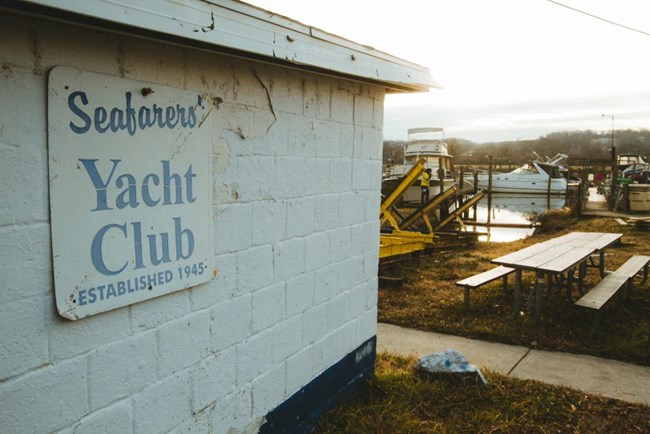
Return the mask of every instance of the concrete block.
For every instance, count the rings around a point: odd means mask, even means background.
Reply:
[[[313,360],[313,374],[316,376],[324,371],[335,363],[341,358],[343,354],[337,347],[336,337],[335,337],[334,333],[326,335],[313,344],[312,348]]]
[[[271,369],[273,365],[273,360],[272,356],[273,352],[273,343],[271,330],[267,330],[263,332],[253,336],[237,346],[237,384],[242,385],[250,382],[259,376]]]
[[[130,38],[120,47],[120,57],[126,78],[156,83],[162,85],[180,88],[184,88],[185,66],[184,54],[186,50],[176,46],[144,40]],[[155,87],[151,88],[156,91]]]
[[[211,339],[210,330],[211,326],[210,311],[204,310],[189,315],[173,322],[167,323],[159,327],[157,331],[158,337],[158,371],[159,377],[165,377],[186,367],[194,364],[208,356],[211,345]]]
[[[328,301],[327,305],[328,313],[328,326],[329,330],[336,330],[351,319],[350,310],[350,292],[344,292]]]
[[[307,117],[325,119],[329,118],[331,80],[325,78],[319,77],[314,79],[308,78],[303,79],[303,114]]]
[[[59,23],[52,21],[39,21],[35,30],[35,43],[31,50],[36,58],[36,63],[44,73],[52,67],[58,65],[63,65],[83,69],[91,69],[96,72],[111,74],[117,76],[120,72],[120,65],[117,60],[119,49],[119,38],[105,32],[95,31],[85,28],[74,26],[63,26]],[[74,45],[74,49],[69,48]]]
[[[363,315],[370,309],[369,305],[371,286],[367,283],[363,283],[350,290],[350,318],[357,318]]]
[[[305,272],[313,271],[323,267],[330,263],[330,238],[328,233],[320,232],[319,233],[315,233],[304,238],[304,252]]]
[[[300,237],[308,235],[314,232],[315,224],[315,204],[313,199],[308,198],[306,199],[298,199],[287,201],[287,237]]]
[[[45,101],[45,79],[26,70],[7,66],[12,73],[0,73],[0,93],[2,100],[0,107],[0,174],[0,196],[5,204],[11,204],[0,209],[0,226],[22,223],[44,222],[49,220],[47,171],[42,169],[47,166],[46,135],[46,122],[43,108]],[[25,110],[43,114],[43,116],[24,116]],[[23,106],[22,110],[15,109]]]
[[[149,384],[155,383],[157,379],[157,340],[155,330],[138,334],[113,344],[101,347],[89,353],[88,358],[88,367],[89,403],[91,411],[103,407],[116,400],[125,398],[144,389]]]
[[[319,232],[332,229],[339,226],[339,198],[337,194],[332,194],[330,195],[319,195],[316,199],[318,203],[314,210],[315,216],[315,225],[314,229]]]
[[[48,343],[45,311],[49,304],[42,297],[33,297],[6,303],[0,303],[0,318],[2,318],[2,333],[0,333],[0,381],[4,380],[49,362]]]
[[[285,397],[285,368],[284,364],[280,364],[254,380],[251,385],[252,391],[252,418],[262,418],[271,410],[283,402]]]
[[[223,302],[211,309],[212,325],[212,342],[211,347],[213,351],[222,351],[234,345],[243,341],[251,335],[252,311],[252,298],[250,294],[246,294],[237,298]]]
[[[377,325],[377,307],[371,309],[357,319],[356,323],[357,325],[357,342],[364,342],[372,337],[376,335]]]
[[[237,290],[237,263],[235,254],[227,254],[216,257],[215,262],[217,269],[217,277],[213,280],[201,285],[189,289],[190,303],[191,312],[215,306],[217,304],[232,298],[235,294]]]
[[[338,277],[339,267],[335,265],[321,268],[315,272],[314,303],[319,304],[328,300],[335,296],[338,292]]]
[[[252,294],[252,332],[255,334],[267,329],[280,322],[285,318],[285,308],[286,302],[285,289],[286,285],[284,281],[279,283],[256,291]]]
[[[331,101],[330,114],[330,118],[335,121],[346,124],[352,124],[354,121],[353,113],[354,107],[354,95],[347,89],[342,88],[338,86],[332,88],[330,100]]]
[[[352,255],[353,249],[351,238],[352,233],[350,227],[343,227],[341,228],[332,230],[329,232],[330,236],[330,260],[333,262],[338,262],[347,259]]]
[[[343,291],[348,291],[358,285],[361,281],[361,273],[363,269],[363,256],[352,256],[346,260],[335,264],[338,268],[338,280],[337,287],[339,293]]]
[[[288,147],[289,127],[289,118],[281,113],[275,111],[276,116],[272,124],[268,127],[265,135],[260,137],[256,137],[249,139],[251,142],[252,155],[271,156],[285,156],[289,155]]]
[[[133,432],[133,423],[132,404],[130,399],[126,399],[94,412],[83,418],[74,426],[73,434],[98,434],[123,433],[125,434]]]
[[[330,164],[329,159],[323,158],[312,158],[310,159],[306,159],[306,172],[308,176],[304,183],[305,195],[308,196],[326,194],[330,192],[329,168]]]
[[[339,359],[356,349],[362,342],[357,341],[357,326],[356,321],[350,321],[338,328],[334,333],[337,350],[340,352]]]
[[[314,297],[314,272],[299,275],[291,279],[286,282],[286,316],[292,316],[303,312],[313,305]]]
[[[187,371],[181,371],[152,385],[133,397],[135,428],[135,433],[166,432],[191,419],[190,396],[191,398],[189,376]]]
[[[373,109],[373,128],[379,130],[383,130],[384,122],[384,94],[376,94],[374,100]]]
[[[365,209],[364,220],[368,221],[376,220],[380,213],[381,195],[378,187],[375,191],[374,186],[372,190],[363,194],[365,206],[364,211]],[[380,169],[378,173],[381,173]]]
[[[250,157],[238,157],[237,161],[239,193],[239,199],[245,202],[274,199],[274,185],[269,182],[268,178],[265,174],[275,173],[275,158],[266,156],[252,156]]]
[[[244,385],[235,392],[218,401],[214,413],[211,426],[213,434],[224,434],[243,433],[251,422],[252,402],[252,393],[250,385]]]
[[[272,81],[273,73],[265,67],[242,62],[235,62],[235,69],[234,94],[234,102],[238,104],[264,109],[272,111],[270,95],[270,82]]]
[[[61,318],[56,311],[52,301],[52,305],[49,311],[48,323],[51,361],[65,360],[73,356],[87,352],[103,345],[122,340],[130,335],[130,329],[129,308],[123,308],[92,316],[76,321],[72,321]]]
[[[0,289],[0,303],[6,303],[27,298],[51,295],[53,284],[49,224],[45,223],[39,223],[23,226],[10,226],[0,227],[0,264],[2,264],[2,271]]]
[[[341,124],[329,121],[319,121],[315,120],[313,123],[316,145],[316,157],[330,159],[339,158],[341,145],[340,138],[341,132]]]
[[[238,275],[239,291],[243,294],[253,292],[268,285],[273,282],[274,264],[273,266],[274,255],[273,248],[269,245],[251,248],[237,254],[238,266]]]
[[[275,111],[280,117],[284,113],[302,115],[303,109],[303,91],[301,86],[296,86],[296,83],[302,80],[303,76],[302,74],[292,70],[277,68],[271,69],[272,75],[268,81],[271,100]]]
[[[211,96],[220,98],[222,101],[232,103],[234,99],[234,78],[235,76],[232,58],[218,54],[208,53],[202,51],[186,50],[185,54],[186,68],[185,81],[186,79],[186,88],[209,93]]]
[[[300,197],[304,197],[305,187],[305,183],[308,182],[308,175],[306,167],[306,158],[302,157],[278,157],[276,160],[276,169],[269,179],[273,186],[273,191],[276,199],[290,199]]]
[[[365,203],[360,193],[351,191],[339,194],[339,222],[341,226],[350,226],[362,222],[364,217],[365,209]]]
[[[273,247],[274,257],[274,277],[276,282],[284,282],[289,279],[303,273],[305,268],[305,247],[304,239],[300,238],[295,238],[285,241],[279,242]]]
[[[277,121],[277,116],[267,108],[258,108],[251,106],[236,104],[221,104],[219,107],[219,114],[223,133],[230,133],[227,137],[231,140],[235,138],[240,140],[230,142],[233,147],[234,155],[241,156],[251,156],[255,142],[250,139],[265,137],[270,129],[274,126]]]
[[[374,98],[359,95],[355,95],[354,100],[354,121],[355,125],[363,127],[373,127],[374,119]]]
[[[305,347],[312,344],[327,334],[328,330],[328,313],[327,304],[321,304],[311,308],[304,312],[302,319],[303,323],[302,327],[303,331],[303,337],[302,342]]]
[[[340,159],[334,159],[330,160],[330,191],[337,193],[349,192],[352,187],[352,162],[350,159],[342,158]]]
[[[373,183],[374,177],[372,176],[372,172],[376,167],[371,160],[363,159],[357,159],[353,161],[352,184],[352,188],[356,191],[365,191],[372,190],[376,187]]]
[[[204,409],[201,411],[192,415],[191,419],[188,420],[172,429],[168,434],[199,434],[212,433],[211,426],[214,410],[214,405]]]
[[[259,245],[273,243],[277,242],[285,238],[286,230],[286,205],[284,201],[277,201],[262,201],[253,203],[252,216],[252,239],[253,245]],[[258,177],[263,178],[258,173]]]
[[[0,17],[0,26],[3,30],[3,36],[1,41],[2,47],[0,50],[0,64],[9,66],[29,69],[33,68],[35,64],[33,49],[35,42],[36,35],[29,23],[30,19],[25,17],[21,17],[10,13],[3,13]]]
[[[301,116],[289,116],[288,154],[293,156],[306,157],[313,157],[317,155],[317,138],[313,122],[312,121]]]
[[[280,323],[271,329],[272,333],[273,349],[273,357],[274,363],[278,365],[284,362],[290,356],[298,352],[302,347],[302,315],[296,315]]]
[[[217,254],[229,253],[239,250],[243,250],[251,246],[252,242],[251,230],[233,230],[236,228],[250,228],[252,223],[252,204],[232,204],[224,207],[219,207],[218,211],[215,216],[215,230],[214,237]]]
[[[0,433],[31,433],[52,432],[64,427],[78,420],[88,412],[87,386],[87,364],[85,358],[76,358],[63,362],[51,364],[9,381],[0,384],[0,407],[2,415],[0,419]]]
[[[351,124],[352,125],[341,124],[341,134],[340,138],[341,148],[340,158],[345,159],[352,159],[354,155],[354,148],[353,148],[355,137],[356,126]]]
[[[310,345],[286,360],[286,390],[285,395],[290,396],[299,390],[307,384],[313,379],[312,368],[313,363],[312,356],[312,349]]]
[[[131,325],[136,332],[150,329],[184,316],[190,312],[189,301],[189,291],[183,290],[163,296],[137,303],[130,306]]]
[[[192,383],[193,398],[192,401],[192,410],[194,414],[202,411],[207,407],[214,405],[218,400],[236,391],[237,370],[236,355],[236,350],[233,346],[231,349],[210,356],[194,366],[190,370],[190,376]]]

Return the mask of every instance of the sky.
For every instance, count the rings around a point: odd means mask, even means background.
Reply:
[[[444,127],[446,137],[460,137],[480,143],[492,141],[533,139],[552,132],[588,129],[608,132],[612,127],[612,114],[615,128],[650,128],[650,2],[646,0],[557,0],[562,4],[628,27],[624,28],[580,13],[547,0],[405,0],[386,2],[375,0],[246,0],[251,4],[429,68],[432,77],[442,86],[427,93],[386,95],[383,137],[387,140],[404,140],[408,127]]]

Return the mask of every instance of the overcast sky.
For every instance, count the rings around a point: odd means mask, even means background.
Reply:
[[[446,137],[460,137],[479,142],[536,138],[549,132],[581,129],[610,130],[612,119],[601,114],[614,115],[615,128],[650,128],[650,0],[557,0],[563,4],[631,28],[627,29],[574,11],[547,0],[402,0],[395,2],[382,2],[375,0],[249,0],[247,2],[427,67],[442,89],[433,89],[428,93],[386,96],[384,134],[385,139],[405,139],[407,128],[434,126],[445,127]]]

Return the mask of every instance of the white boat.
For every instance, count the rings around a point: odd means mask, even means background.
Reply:
[[[413,128],[408,130],[408,140],[405,146],[403,163],[388,167],[384,172],[382,179],[382,191],[386,192],[399,183],[402,178],[420,158],[425,158],[425,168],[431,169],[432,175],[430,182],[430,199],[441,191],[441,180],[443,191],[451,187],[455,182],[452,167],[452,157],[448,152],[448,145],[444,141],[444,129],[437,127],[430,127],[426,128]],[[420,202],[420,181],[419,178],[402,196],[403,202]]]
[[[567,180],[562,173],[562,167],[558,163],[568,156],[559,153],[557,156],[544,162],[538,159],[522,166],[509,173],[492,173],[492,193],[501,193],[550,194],[554,195],[561,194],[565,194],[567,189]],[[489,189],[489,174],[478,174],[478,187],[485,190]]]

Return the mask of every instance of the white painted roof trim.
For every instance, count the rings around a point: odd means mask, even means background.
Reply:
[[[274,62],[289,63],[298,67],[349,77],[380,84],[394,91],[426,91],[432,87],[439,87],[430,74],[429,69],[362,45],[259,8],[234,0],[22,0],[18,2],[10,1],[1,6],[20,5],[20,9],[27,10],[29,5],[57,9],[63,12],[84,16],[148,31],[153,31],[172,37],[214,46],[217,51],[221,47]]]

